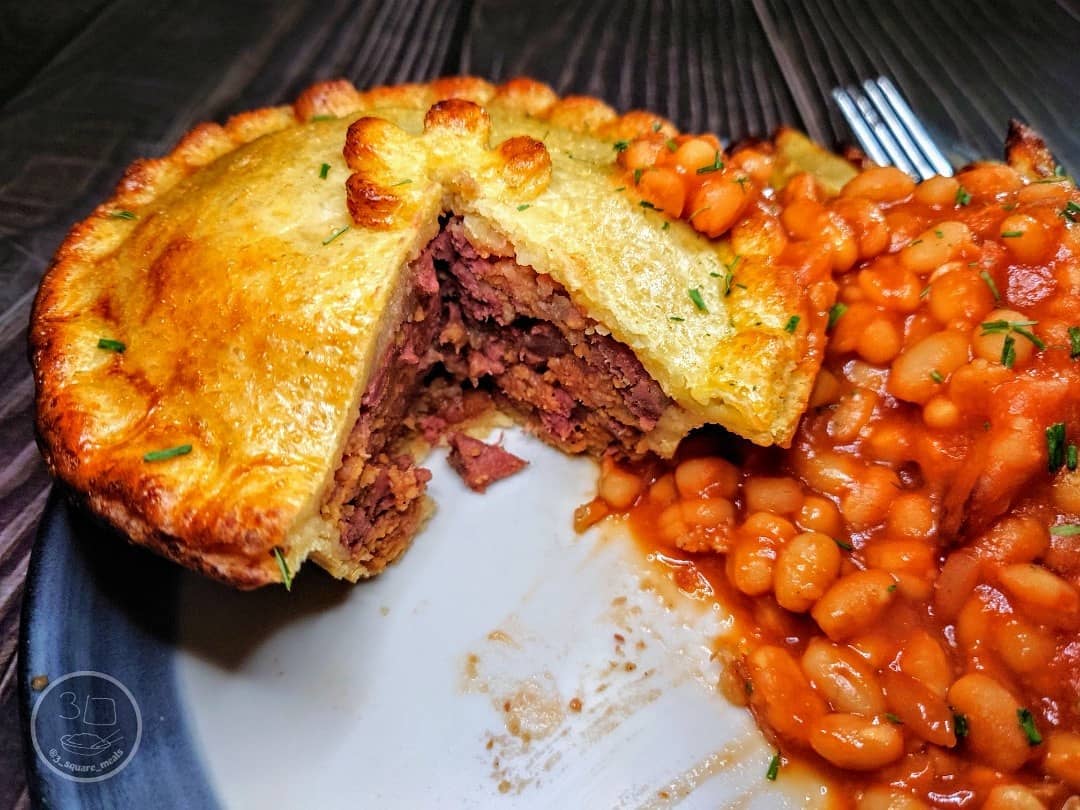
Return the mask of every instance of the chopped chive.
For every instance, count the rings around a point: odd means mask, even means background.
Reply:
[[[928,284],[921,291],[919,295],[919,299],[924,299],[930,294],[932,285]]]
[[[413,183],[412,179],[405,179],[393,184],[391,187],[398,187]]]
[[[903,725],[903,720],[899,716],[894,713],[890,712],[886,712],[884,716],[891,723],[897,725]]]
[[[935,229],[934,233],[936,237],[940,239],[945,237],[943,231],[939,229]]]
[[[128,210],[121,209],[109,212],[108,216],[113,219],[132,220],[137,219],[137,215]]]
[[[942,374],[937,369],[933,369],[930,373],[930,377],[934,382],[939,384],[944,382],[944,378]]]
[[[696,174],[705,174],[723,170],[725,165],[720,156],[720,152],[718,149],[715,153],[714,161],[712,164],[701,167],[696,170]]]
[[[617,152],[622,152],[627,150],[630,145],[629,141],[622,140],[616,141],[613,145],[613,149]]]
[[[1031,712],[1026,708],[1017,709],[1017,715],[1019,726],[1024,732],[1027,738],[1029,746],[1033,747],[1039,745],[1042,741],[1042,737],[1035,725],[1034,718]]]
[[[1067,448],[1066,453],[1066,466],[1069,471],[1075,471],[1080,463],[1080,458],[1078,458],[1078,449],[1076,444],[1070,443]]]
[[[641,177],[643,173],[643,168],[636,168],[633,173],[633,177],[634,185],[638,185],[640,181]]]
[[[1002,333],[1011,331],[1015,331],[1017,327],[1027,327],[1037,325],[1038,321],[1009,321],[1003,320],[987,321],[980,324],[983,335],[994,333]]]
[[[847,542],[834,537],[833,540],[836,545],[843,550],[850,552],[854,550],[854,546]]]
[[[1042,350],[1046,348],[1045,342],[1043,341],[1030,330],[1022,326],[1014,325],[1013,327],[1013,331],[1029,340],[1037,349]]]
[[[1057,473],[1066,463],[1066,427],[1064,422],[1057,422],[1046,428],[1045,432],[1048,455],[1048,469],[1050,473]]]
[[[1080,536],[1080,524],[1061,524],[1051,527],[1049,531],[1051,535],[1062,537]]]
[[[791,315],[784,328],[786,332],[791,333],[795,332],[799,323],[801,319],[799,315]]]
[[[320,167],[319,175],[320,179],[326,179],[328,175],[330,168],[330,164],[326,163],[322,163]]]
[[[918,239],[909,243],[909,246],[914,246],[922,243],[923,239]]]
[[[958,713],[954,712],[953,716],[954,722],[954,730],[956,738],[959,740],[966,738],[969,732],[969,726],[967,718],[963,713]]]
[[[277,562],[281,575],[281,579],[287,591],[291,591],[292,575],[280,548],[274,547],[272,552]]]
[[[1070,341],[1070,359],[1077,359],[1080,355],[1080,326],[1072,326],[1068,328],[1068,333]]]
[[[1001,363],[1006,368],[1013,368],[1016,359],[1015,346],[1015,339],[1010,335],[1006,335],[1002,344]]]
[[[1003,238],[1014,238],[1023,236],[1026,233],[1023,231],[1014,230],[1010,231],[1004,231],[999,235]]]
[[[1077,215],[1080,215],[1080,205],[1070,200],[1066,204],[1064,208],[1059,214],[1072,223],[1077,222]]]
[[[615,192],[621,192],[627,189],[626,188],[625,186],[621,186],[614,189]]]
[[[662,230],[667,231],[670,227],[670,223],[669,221],[665,221],[662,226]]]
[[[739,176],[732,181],[739,185],[744,194],[746,193],[746,185],[749,181],[749,177],[744,175],[745,176]]]
[[[707,308],[699,288],[688,288],[688,294],[697,309],[702,312],[708,312]]]
[[[97,348],[123,354],[126,350],[126,345],[122,342],[118,340],[107,338],[100,338],[97,344]]]
[[[830,309],[828,317],[827,328],[831,330],[848,309],[847,305],[837,301]]]
[[[658,207],[651,202],[647,200],[639,200],[639,206],[646,209],[659,210]]]
[[[966,206],[970,203],[972,198],[970,194],[963,186],[959,186],[956,192],[955,199],[955,204],[959,206]]]
[[[517,206],[517,211],[522,211],[526,210],[531,207],[531,204],[521,204]]]
[[[658,121],[655,121],[652,126],[652,132],[659,132],[662,127],[662,122]]]
[[[320,121],[336,120],[338,116],[327,114],[320,114],[310,118],[309,121],[313,122]]]
[[[677,151],[679,145],[672,139],[667,139],[665,144],[669,151],[673,153]]]
[[[776,781],[779,771],[781,763],[781,758],[779,752],[771,758],[766,775],[767,780],[772,781]]]
[[[192,444],[185,444],[159,450],[149,451],[143,455],[143,462],[158,462],[189,454],[192,450]]]
[[[681,322],[685,321],[685,318],[678,316],[671,316],[670,315],[669,320],[677,322]]]
[[[892,593],[896,591],[898,586],[896,582],[891,583],[886,589],[888,593]]]
[[[341,228],[333,232],[329,237],[322,241],[322,245],[328,245],[349,229],[350,225],[346,225]]]
[[[980,276],[989,288],[993,296],[995,303],[1000,303],[1001,297],[998,289],[994,280],[985,269],[980,272]]]

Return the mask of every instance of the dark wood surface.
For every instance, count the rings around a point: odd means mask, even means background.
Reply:
[[[1080,105],[1080,0],[1011,0],[988,2],[877,0],[600,0],[596,2],[481,0],[333,0],[272,3],[253,0],[91,0],[21,4],[3,0],[0,4],[0,808],[28,805],[17,719],[15,662],[19,604],[34,531],[50,484],[33,442],[31,379],[25,351],[26,326],[35,286],[68,227],[106,195],[130,160],[163,153],[193,124],[255,106],[282,103],[318,79],[344,75],[361,87],[466,72],[497,80],[525,74],[549,82],[560,92],[599,95],[617,108],[646,107],[661,113],[686,130],[713,130],[729,140],[767,133],[781,123],[796,125],[829,144],[850,138],[838,112],[827,101],[830,87],[883,73],[892,77],[955,161],[999,154],[1007,118],[1020,116],[1043,133],[1063,164],[1080,169],[1080,129],[1072,125]]]

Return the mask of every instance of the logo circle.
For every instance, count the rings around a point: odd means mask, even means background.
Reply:
[[[40,759],[57,775],[74,782],[98,782],[115,776],[130,762],[138,749],[142,734],[142,718],[138,704],[129,689],[113,676],[98,671],[77,671],[62,676],[49,684],[41,694],[33,708],[30,721],[32,743]]]

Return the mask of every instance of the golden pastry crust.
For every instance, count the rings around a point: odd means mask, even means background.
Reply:
[[[805,345],[782,328],[788,317],[810,306],[795,280],[780,281],[764,264],[745,277],[762,292],[733,308],[718,299],[708,312],[673,326],[680,290],[723,269],[724,249],[676,221],[660,239],[661,220],[605,186],[614,157],[610,142],[655,127],[674,134],[671,124],[643,111],[620,116],[595,98],[558,98],[546,85],[520,78],[497,87],[477,78],[463,77],[361,91],[341,80],[309,87],[292,105],[245,112],[218,124],[199,124],[164,158],[137,161],[127,170],[112,197],[71,230],[41,285],[30,326],[40,441],[50,469],[136,542],[212,577],[246,588],[281,580],[275,548],[294,572],[311,551],[336,543],[335,528],[320,517],[319,506],[384,337],[401,317],[396,275],[434,237],[442,210],[461,214],[477,244],[511,244],[521,261],[555,277],[584,309],[634,351],[678,405],[655,431],[657,449],[669,452],[690,427],[715,420],[761,443],[788,441],[817,367],[799,355]],[[190,454],[148,462],[145,453],[190,444]],[[124,342],[123,353],[97,348],[100,338]]]

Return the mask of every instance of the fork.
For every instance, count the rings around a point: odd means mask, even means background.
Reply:
[[[952,166],[890,79],[883,77],[862,81],[861,86],[854,85],[833,88],[832,95],[859,143],[870,159],[881,165],[892,165],[917,178],[925,180],[935,175],[953,176]]]

